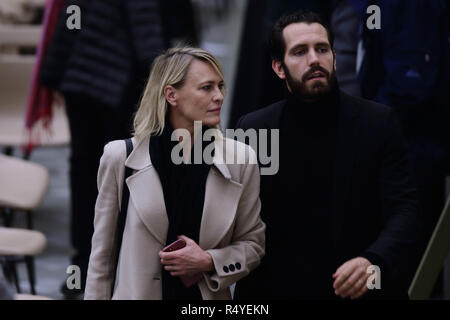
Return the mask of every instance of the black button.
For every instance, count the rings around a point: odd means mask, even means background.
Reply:
[[[229,270],[227,266],[224,266],[223,269],[224,272],[227,273],[229,272]]]
[[[235,262],[235,266],[237,270],[240,270],[241,269],[241,265],[238,261],[236,264]]]
[[[235,271],[235,266],[232,264],[229,265],[229,269],[231,272]]]

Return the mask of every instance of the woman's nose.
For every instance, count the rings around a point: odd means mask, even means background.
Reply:
[[[215,101],[219,102],[223,101],[224,97],[223,93],[222,92],[218,87],[215,91],[214,98]]]

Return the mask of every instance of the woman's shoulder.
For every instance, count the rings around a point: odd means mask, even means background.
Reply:
[[[126,159],[126,147],[125,140],[115,140],[107,143],[104,147],[103,155],[102,157],[102,161],[106,161],[115,163],[118,162],[123,163]]]

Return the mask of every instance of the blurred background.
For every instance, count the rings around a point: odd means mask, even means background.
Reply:
[[[169,47],[182,43],[200,46],[214,54],[221,62],[227,86],[227,93],[221,112],[222,128],[232,128],[240,116],[284,98],[284,84],[278,80],[271,69],[267,43],[271,27],[282,13],[299,9],[308,9],[321,13],[334,32],[337,63],[337,75],[342,91],[383,103],[397,109],[409,141],[421,190],[422,214],[425,228],[424,245],[428,242],[449,195],[449,99],[447,95],[450,70],[449,1],[367,1],[337,0],[333,1],[241,0],[0,0],[0,223],[0,232],[7,228],[20,233],[0,235],[0,277],[10,295],[19,290],[55,299],[82,299],[82,290],[66,291],[67,267],[73,264],[80,266],[83,286],[89,256],[96,191],[96,177],[100,156],[107,141],[129,137],[131,122],[153,58]],[[436,282],[431,299],[450,299],[450,257],[447,261]],[[362,27],[370,15],[365,11],[369,4],[377,4],[381,9],[381,30],[370,30]],[[23,229],[36,232],[20,234]]]

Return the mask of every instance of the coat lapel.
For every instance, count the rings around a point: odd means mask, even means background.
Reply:
[[[213,160],[213,165],[208,176],[206,183],[206,189],[204,206],[199,238],[199,245],[204,249],[215,248],[223,238],[232,225],[235,218],[240,197],[243,189],[242,185],[232,180],[228,166],[225,162],[227,151],[234,150],[234,141],[228,139],[224,139],[218,131],[220,138],[215,138],[215,152]]]
[[[216,247],[233,223],[242,191],[242,185],[232,180],[228,166],[225,162],[226,157],[223,151],[223,142],[228,140],[216,139],[215,153],[212,166],[207,178],[202,220],[200,228],[199,245],[205,249]],[[165,246],[169,221],[167,215],[162,188],[158,175],[151,163],[149,151],[149,136],[138,143],[124,164],[136,172],[126,180],[130,193],[130,199],[144,225],[161,244]]]
[[[333,236],[335,246],[339,241],[345,219],[346,204],[350,195],[350,189],[356,153],[358,149],[359,137],[358,131],[359,129],[359,122],[357,121],[359,117],[359,111],[356,105],[349,100],[346,95],[341,92],[341,98],[338,131],[335,170],[335,174],[333,198]]]
[[[130,199],[143,223],[146,227],[161,244],[165,246],[168,227],[168,219],[165,206],[162,188],[159,178],[156,171],[152,165],[150,160],[149,147],[149,136],[137,144],[125,163],[126,166],[136,170],[134,174],[129,177],[126,182],[130,191]]]
[[[236,214],[237,208],[242,191],[242,185],[229,179],[224,178],[212,167],[206,183],[206,189],[204,207],[200,230],[199,245],[204,249],[208,249],[215,248],[223,238],[232,225]]]

